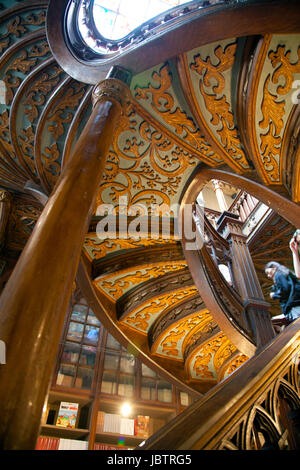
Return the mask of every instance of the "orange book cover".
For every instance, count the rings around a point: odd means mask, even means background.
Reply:
[[[148,416],[138,415],[136,419],[136,435],[141,437],[145,437],[145,438],[149,437],[150,433],[150,417]]]

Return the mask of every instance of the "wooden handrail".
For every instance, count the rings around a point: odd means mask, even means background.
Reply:
[[[276,398],[281,385],[289,390],[290,396],[294,402],[294,409],[300,408],[299,385],[297,377],[300,347],[300,318],[294,322],[264,348],[245,363],[237,370],[217,385],[195,403],[179,415],[146,441],[139,449],[146,450],[206,450],[226,448],[233,448],[244,450],[252,448],[251,434],[257,413],[270,423],[270,442],[275,447],[281,445],[283,432],[280,428]],[[271,404],[264,409],[262,404],[267,398],[271,399]],[[234,444],[229,440],[236,432],[238,434]],[[290,381],[283,377],[289,373]]]

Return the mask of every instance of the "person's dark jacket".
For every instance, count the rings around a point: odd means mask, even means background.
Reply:
[[[291,272],[287,276],[280,271],[276,271],[274,278],[274,285],[272,289],[274,294],[272,299],[279,299],[281,307],[282,313],[287,316],[289,313],[292,307],[300,306],[300,283],[296,276]]]

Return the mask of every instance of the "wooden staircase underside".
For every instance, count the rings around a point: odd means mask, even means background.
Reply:
[[[297,204],[300,200],[300,185],[299,181],[300,155],[297,143],[299,139],[299,105],[294,103],[295,90],[292,83],[300,79],[300,8],[293,2],[289,7],[294,16],[284,16],[280,29],[258,31],[253,23],[253,34],[229,34],[232,25],[227,11],[228,30],[223,39],[216,40],[212,29],[204,45],[203,40],[170,59],[133,74],[130,99],[127,103],[110,147],[102,180],[99,185],[95,214],[83,247],[80,280],[94,303],[95,311],[108,329],[135,354],[139,354],[162,373],[202,394],[249,359],[227,337],[216,322],[213,311],[209,311],[193,281],[179,240],[175,237],[154,239],[147,237],[136,240],[129,238],[99,238],[96,231],[97,209],[106,205],[118,212],[124,201],[128,209],[149,208],[153,205],[179,205],[184,189],[197,168],[222,169],[258,182]],[[7,256],[13,251],[18,254],[23,248],[43,208],[33,194],[50,195],[90,114],[92,85],[78,81],[66,73],[57,62],[48,43],[45,24],[48,2],[43,0],[10,2],[12,6],[0,12],[1,39],[0,78],[6,85],[6,104],[0,104],[0,185],[13,196],[5,248]],[[291,260],[287,242],[296,225],[275,214],[264,226],[263,231],[249,246],[266,298],[269,285],[262,275],[263,265],[270,253],[285,265]],[[276,25],[283,9],[273,10],[272,17]],[[247,32],[251,30],[253,18],[245,18]],[[274,303],[272,313],[279,314]]]

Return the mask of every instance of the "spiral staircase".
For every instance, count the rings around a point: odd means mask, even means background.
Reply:
[[[105,170],[98,190],[97,203],[84,244],[76,282],[105,327],[130,351],[173,382],[201,396],[228,377],[256,353],[258,345],[252,326],[245,316],[245,303],[236,278],[230,286],[219,271],[216,258],[232,262],[230,242],[203,217],[205,242],[202,248],[188,253],[174,229],[175,219],[169,219],[170,237],[165,237],[162,229],[156,239],[144,233],[140,238],[126,236],[118,225],[115,235],[99,238],[98,228],[105,215],[99,215],[99,208],[112,207],[118,212],[124,199],[129,211],[128,221],[133,222],[130,211],[162,204],[179,206],[198,173],[209,170],[205,183],[213,177],[249,192],[273,209],[248,239],[248,249],[267,304],[270,284],[263,276],[263,265],[271,257],[285,264],[292,264],[288,241],[299,222],[300,185],[297,176],[300,163],[299,148],[299,106],[295,101],[294,82],[300,79],[299,48],[300,9],[297,2],[249,2],[229,4],[205,5],[191,20],[188,39],[185,22],[177,27],[177,40],[172,35],[172,28],[166,29],[161,56],[154,41],[153,54],[147,63],[145,44],[128,53],[128,66],[132,71],[131,92],[106,158]],[[5,84],[5,103],[0,104],[0,178],[2,190],[2,288],[8,278],[65,166],[90,114],[93,78],[87,82],[59,59],[53,36],[53,1],[47,21],[48,0],[5,1],[1,1],[0,78]],[[200,282],[191,263],[191,256],[196,256],[205,282]],[[105,77],[107,64],[92,66],[91,78],[97,68]],[[271,315],[279,314],[278,307],[274,302],[270,308]],[[203,188],[204,182],[198,181],[195,195]],[[117,55],[111,62],[118,64],[121,58]],[[58,13],[63,9],[63,2],[58,2]],[[267,22],[264,11],[267,7],[270,14]],[[132,59],[135,53],[142,61]]]

